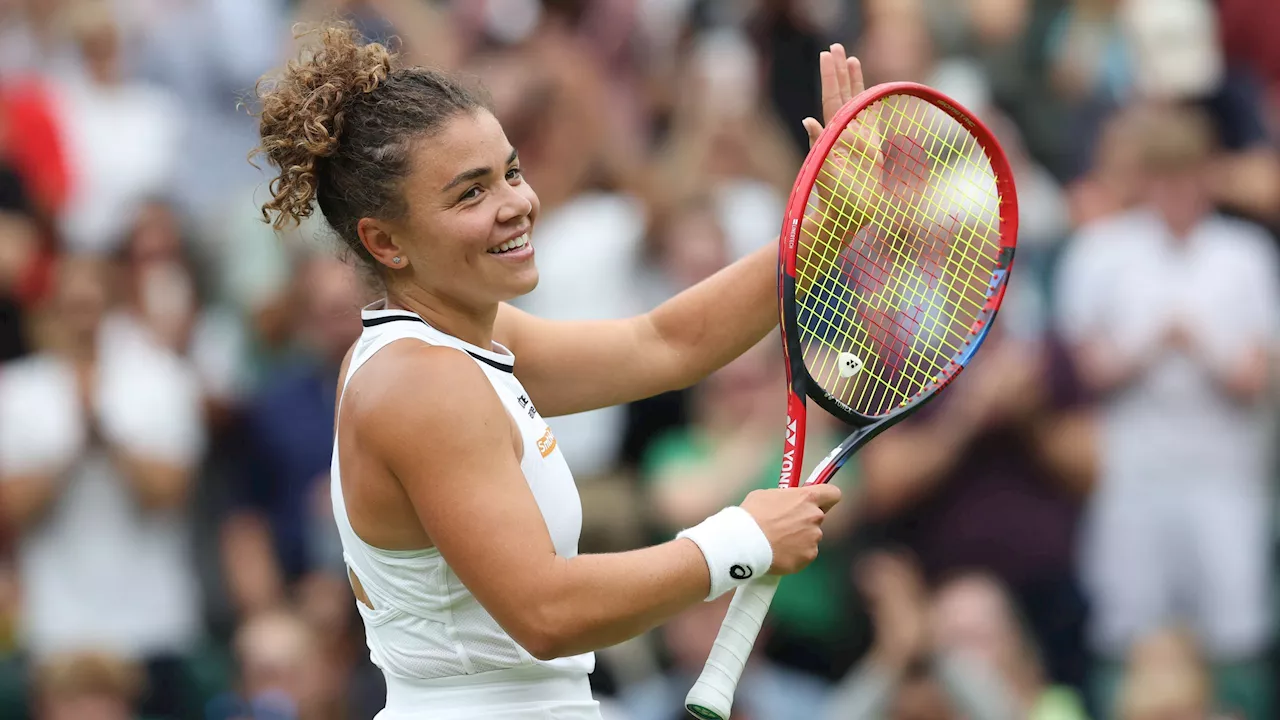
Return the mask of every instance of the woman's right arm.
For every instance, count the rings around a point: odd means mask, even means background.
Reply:
[[[476,363],[455,350],[425,346],[398,354],[381,368],[402,381],[377,389],[376,411],[359,421],[370,431],[359,433],[371,450],[402,483],[426,532],[456,575],[507,632],[536,658],[547,659],[603,648],[641,634],[708,596],[712,576],[698,544],[686,538],[634,551],[567,558],[557,555],[541,513],[520,468],[511,419]],[[839,499],[838,488],[824,487],[756,492],[741,505],[751,514],[773,548],[773,572],[794,573],[816,557],[824,512]]]

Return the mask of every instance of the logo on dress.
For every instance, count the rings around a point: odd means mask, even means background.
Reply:
[[[556,448],[556,440],[550,427],[548,427],[542,437],[536,443],[541,456],[545,458]]]
[[[530,419],[534,418],[537,412],[535,407],[529,400],[526,395],[522,394],[516,399],[522,409],[527,409],[528,415]]]

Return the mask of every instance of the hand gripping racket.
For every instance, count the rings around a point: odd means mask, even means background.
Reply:
[[[973,115],[936,90],[914,83],[890,83],[868,89],[850,101],[824,130],[809,153],[792,190],[779,242],[779,311],[788,379],[788,399],[780,487],[797,487],[803,460],[807,397],[856,430],[817,464],[805,483],[826,483],[856,450],[938,394],[959,374],[985,339],[1003,298],[1016,244],[1018,211],[1012,172],[991,131]],[[769,574],[737,589],[701,676],[687,695],[686,707],[694,716],[711,720],[728,720],[735,689],[780,580]]]

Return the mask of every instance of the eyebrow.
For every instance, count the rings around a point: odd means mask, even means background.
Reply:
[[[447,192],[458,185],[465,182],[483,177],[490,174],[490,168],[484,167],[480,167],[464,171],[455,176],[442,190],[442,192]],[[518,151],[513,147],[506,162],[507,166],[514,162],[518,157]]]

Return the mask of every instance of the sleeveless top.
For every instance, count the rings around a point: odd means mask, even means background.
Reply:
[[[456,576],[436,548],[399,552],[376,548],[362,541],[351,527],[344,505],[336,429],[331,474],[331,499],[346,562],[359,581],[373,608],[358,600],[356,604],[364,622],[371,659],[389,678],[449,686],[451,680],[466,681],[468,676],[550,679],[560,675],[584,678],[595,668],[593,652],[544,662],[533,657],[506,633]],[[408,337],[431,345],[451,347],[470,356],[478,364],[518,428],[524,445],[520,467],[543,516],[558,555],[568,558],[577,555],[582,516],[580,500],[574,480],[550,429],[513,373],[514,357],[506,348],[483,349],[434,329],[414,312],[386,308],[383,300],[362,310],[363,332],[354,349],[343,383],[343,390],[362,365],[388,344]]]

